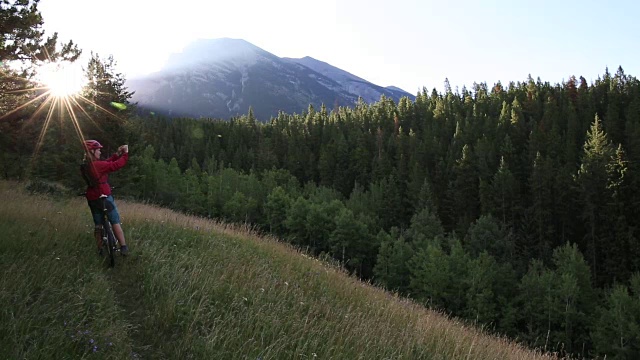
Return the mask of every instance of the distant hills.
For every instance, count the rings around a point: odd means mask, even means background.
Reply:
[[[396,87],[382,87],[329,64],[309,57],[299,59],[278,57],[244,40],[239,39],[221,38],[196,41],[185,48],[182,53],[173,54],[161,70],[147,76],[128,80],[126,86],[135,93],[132,100],[142,108],[169,116],[220,118],[224,119],[248,113],[250,105],[258,121],[267,121],[281,111],[289,113],[302,113],[311,104],[318,109],[323,103],[330,109],[336,106],[350,106],[355,104],[359,97],[370,103],[378,100],[384,95],[397,101],[404,96],[414,99],[414,95]]]

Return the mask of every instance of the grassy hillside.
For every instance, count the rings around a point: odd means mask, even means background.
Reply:
[[[132,253],[128,258],[118,257],[115,270],[95,254],[92,222],[83,198],[51,198],[25,194],[21,184],[0,181],[0,358],[23,359],[103,358],[108,359],[405,359],[541,359],[546,358],[507,341],[486,335],[477,330],[349,277],[337,269],[303,255],[276,240],[261,238],[243,230],[151,206],[117,200]]]

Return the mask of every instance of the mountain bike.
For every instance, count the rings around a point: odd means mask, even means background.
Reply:
[[[107,195],[101,195],[100,199],[102,218],[102,228],[101,235],[103,247],[107,249],[111,268],[115,266],[115,253],[119,251],[117,245],[117,241],[115,237],[111,223],[110,223],[107,215],[108,211],[107,207],[106,202]]]

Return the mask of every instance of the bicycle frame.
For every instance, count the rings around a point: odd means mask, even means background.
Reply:
[[[109,256],[110,262],[110,266],[113,267],[115,266],[115,254],[118,250],[117,246],[117,242],[114,235],[111,223],[109,221],[107,214],[108,210],[106,204],[107,195],[101,195],[100,198],[101,202],[102,214],[102,239],[103,247],[106,247]]]

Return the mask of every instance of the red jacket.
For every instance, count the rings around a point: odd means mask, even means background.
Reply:
[[[116,154],[112,155],[108,160],[99,160],[89,163],[89,171],[91,176],[96,179],[98,186],[96,187],[87,187],[86,194],[87,200],[97,200],[102,194],[107,195],[111,195],[111,189],[108,183],[108,174],[122,168],[127,163],[128,157],[128,153],[125,153],[120,156]]]

